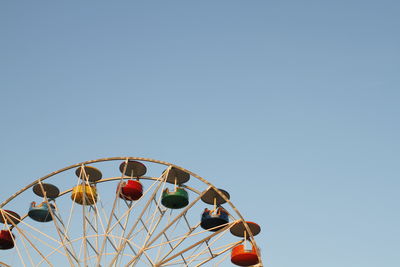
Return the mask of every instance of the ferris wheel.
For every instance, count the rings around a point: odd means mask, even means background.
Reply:
[[[0,204],[0,222],[3,226],[0,232],[0,266],[194,266],[263,266],[259,249],[254,238],[261,230],[260,226],[254,222],[246,221],[232,203],[228,192],[213,185],[205,179],[190,171],[170,163],[151,159],[135,157],[114,157],[83,162],[60,169],[40,178],[24,187]]]

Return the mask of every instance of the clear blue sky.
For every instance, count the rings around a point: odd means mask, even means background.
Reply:
[[[400,101],[400,5],[398,1],[288,1],[171,1],[1,1],[0,6],[0,96],[1,127],[0,138],[2,176],[0,195],[4,199],[21,187],[50,172],[77,162],[111,156],[140,156],[169,161],[196,172],[217,186],[230,191],[233,202],[245,217],[260,224],[263,232],[257,237],[267,267],[355,267],[400,266],[399,163]]]

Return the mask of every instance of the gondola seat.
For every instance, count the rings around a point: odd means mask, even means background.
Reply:
[[[4,250],[13,248],[14,247],[14,243],[15,237],[10,230],[1,230],[0,233],[0,249]]]
[[[183,188],[179,187],[177,187],[175,191],[170,191],[167,187],[164,191],[163,190],[161,203],[166,207],[172,209],[179,209],[184,207],[188,205],[189,201],[188,194]]]
[[[259,263],[259,260],[255,247],[252,246],[252,249],[248,250],[243,246],[245,245],[241,244],[236,246],[232,249],[231,256],[231,262],[236,265],[241,266],[250,266],[255,265]]]
[[[138,181],[133,180],[129,180],[126,182],[124,181],[120,182],[117,188],[117,193],[119,190],[119,197],[123,199],[131,201],[140,199],[140,198],[143,194],[143,188],[142,184]]]
[[[28,212],[28,216],[34,220],[40,222],[48,222],[52,220],[52,218],[51,211],[54,215],[55,209],[55,207],[51,204],[46,203],[42,203],[39,205],[37,207],[35,202],[32,202]]]
[[[92,205],[96,203],[97,201],[97,190],[95,186],[93,186],[81,184],[73,188],[72,192],[71,199],[77,203],[83,205]]]
[[[206,230],[213,231],[217,231],[222,228],[225,224],[229,223],[229,215],[227,211],[221,207],[218,207],[216,211],[213,211],[206,208],[202,214],[201,219],[201,227]]]

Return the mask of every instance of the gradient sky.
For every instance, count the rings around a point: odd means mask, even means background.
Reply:
[[[66,166],[86,160],[115,156],[139,156],[169,161],[197,173],[215,185],[230,192],[234,204],[246,218],[262,225],[262,233],[257,238],[266,267],[355,267],[400,266],[399,163],[400,101],[400,2],[387,0],[287,1],[180,1],[0,1],[0,88],[2,184],[0,194],[4,200],[21,187],[46,174]]]

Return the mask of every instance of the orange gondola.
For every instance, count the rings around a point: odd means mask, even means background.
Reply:
[[[259,259],[257,254],[256,249],[254,246],[249,250],[245,248],[243,244],[235,246],[232,250],[231,257],[231,262],[236,265],[241,266],[250,266],[255,265],[259,263]]]

